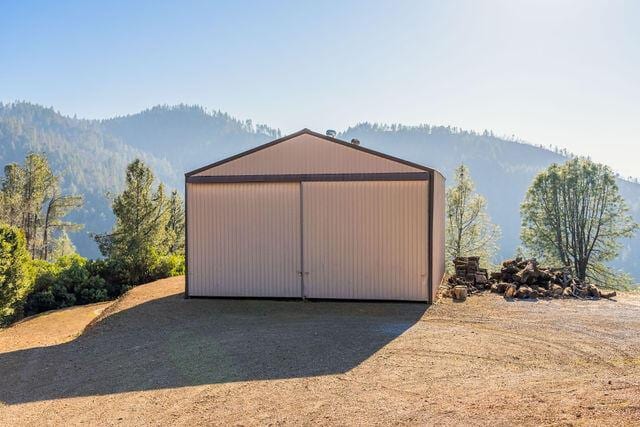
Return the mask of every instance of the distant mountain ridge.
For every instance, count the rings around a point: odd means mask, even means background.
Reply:
[[[29,152],[41,152],[47,155],[54,171],[62,177],[62,187],[67,192],[84,195],[85,203],[81,210],[72,214],[69,219],[86,225],[83,231],[70,235],[80,254],[90,257],[99,257],[99,251],[91,236],[111,229],[113,222],[109,196],[123,188],[126,164],[139,157],[152,168],[157,178],[169,187],[183,191],[183,175],[186,170],[200,165],[212,158],[227,154],[265,142],[278,136],[280,132],[262,125],[255,126],[249,121],[242,122],[220,112],[209,113],[200,107],[183,105],[155,107],[137,114],[105,120],[86,120],[63,116],[53,109],[25,102],[0,104],[0,167],[12,162],[22,162]]]
[[[125,164],[139,156],[152,167],[157,177],[170,187],[183,191],[184,172],[282,136],[280,131],[266,125],[255,125],[249,120],[242,121],[219,111],[210,112],[199,106],[182,105],[153,107],[140,113],[103,120],[88,120],[66,117],[49,108],[21,102],[0,105],[0,163],[21,162],[29,151],[40,151],[48,155],[55,171],[62,175],[67,191],[83,194],[86,199],[85,208],[73,219],[88,224],[85,230],[72,236],[80,252],[86,256],[97,256],[98,252],[88,233],[108,231],[113,221],[109,201],[105,194],[118,191],[123,185]],[[346,140],[357,137],[364,146],[436,168],[449,177],[457,165],[463,162],[468,165],[479,192],[487,198],[491,218],[502,227],[501,257],[511,257],[519,244],[519,206],[535,174],[555,162],[564,162],[566,154],[495,136],[491,132],[477,133],[441,126],[407,126],[361,123],[342,132],[337,136]],[[625,243],[625,248],[615,265],[631,273],[640,281],[640,235]],[[640,184],[619,180],[621,192],[631,206],[636,220],[640,221]]]
[[[179,105],[175,106],[156,106],[136,114],[117,117],[100,121],[100,126],[104,132],[134,147],[164,159],[171,159],[173,168],[180,172],[197,167],[204,161],[211,157],[223,157],[233,155],[239,150],[252,147],[263,142],[280,137],[280,131],[264,125],[254,125],[251,120],[241,121],[225,113],[219,111],[209,112],[200,106]]]

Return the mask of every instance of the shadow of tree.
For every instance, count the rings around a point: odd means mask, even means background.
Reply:
[[[428,308],[423,304],[399,303],[271,301],[265,300],[185,300],[178,294],[137,305],[107,317],[74,341],[54,346],[29,349],[0,354],[0,401],[10,404],[53,399],[239,381],[277,379],[344,373],[355,367],[417,322]]]

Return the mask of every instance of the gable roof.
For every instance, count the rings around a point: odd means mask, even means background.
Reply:
[[[185,173],[185,177],[190,177],[205,171],[263,150],[305,134],[313,136],[336,144],[390,161],[423,171],[432,173],[437,171],[431,168],[386,154],[345,141],[312,131],[306,128],[299,131],[240,153],[236,155],[229,157]]]

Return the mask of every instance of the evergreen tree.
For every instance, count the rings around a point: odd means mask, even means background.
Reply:
[[[561,165],[555,164],[536,176],[521,207],[522,217],[522,240],[529,251],[548,262],[555,262],[571,268],[576,276],[582,280],[591,280],[606,286],[623,287],[631,281],[628,277],[615,272],[605,264],[617,257],[620,247],[619,239],[632,237],[638,226],[628,213],[629,208],[619,193],[614,173],[607,167],[582,158],[574,158]]]
[[[166,229],[166,244],[167,249],[170,254],[184,254],[185,244],[185,215],[183,202],[176,190],[173,190],[169,199],[167,208],[168,212],[168,217]]]
[[[26,156],[24,167],[17,164],[10,164],[5,167],[5,175],[0,193],[0,218],[9,224],[20,228],[24,233],[28,249],[33,259],[43,259],[47,260],[52,242],[56,235],[64,231],[71,231],[81,229],[81,225],[62,220],[66,215],[83,204],[81,196],[62,195],[60,191],[59,178],[52,173],[47,158],[42,154],[32,153]]]
[[[43,223],[42,254],[42,259],[49,260],[49,256],[51,249],[57,245],[56,240],[52,239],[53,233],[58,232],[59,234],[58,239],[66,239],[73,246],[68,238],[67,231],[75,231],[84,227],[82,225],[62,220],[68,213],[82,205],[82,196],[60,195],[58,193],[57,181],[51,196],[46,206]]]
[[[20,315],[22,300],[26,297],[31,281],[29,266],[30,260],[23,232],[19,228],[0,223],[0,324],[5,323],[13,318]]]
[[[161,183],[154,191],[154,177],[152,172],[141,160],[136,160],[127,166],[126,177],[126,186],[122,193],[116,196],[112,206],[117,221],[111,234],[95,236],[102,254],[120,266],[125,273],[130,285],[140,284],[151,278],[159,256],[165,255],[169,252],[166,245],[169,214],[164,188]]]
[[[50,259],[54,262],[62,257],[64,257],[72,255],[77,254],[76,249],[73,243],[66,232],[67,231],[62,231],[59,237],[56,238],[53,243],[53,247],[50,255]]]
[[[2,187],[0,193],[0,220],[4,221],[11,226],[18,227],[22,226],[24,205],[23,201],[24,197],[25,180],[24,169],[17,164],[13,163],[8,165],[4,169],[5,175],[2,181]]]
[[[42,220],[42,208],[49,191],[55,180],[54,176],[50,169],[46,158],[40,154],[32,153],[25,158],[24,173],[24,182],[22,203],[23,207],[21,228],[24,232],[28,248],[31,254],[32,258],[36,258],[39,253],[38,241],[39,235],[39,226]]]
[[[489,264],[497,251],[497,241],[500,237],[500,228],[492,223],[486,211],[486,200],[475,192],[474,185],[470,177],[468,167],[461,165],[455,170],[455,179],[453,187],[448,189],[446,195],[446,251],[447,261],[460,256],[479,256],[484,265]],[[447,268],[451,269],[451,263],[447,262]]]

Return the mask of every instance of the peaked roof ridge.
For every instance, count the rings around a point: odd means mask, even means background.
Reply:
[[[211,168],[216,167],[229,162],[265,149],[294,138],[304,134],[306,134],[357,150],[372,155],[428,172],[437,172],[435,169],[399,158],[374,150],[350,143],[350,142],[313,131],[307,128],[303,129],[245,151],[185,173],[185,178],[199,173]]]

